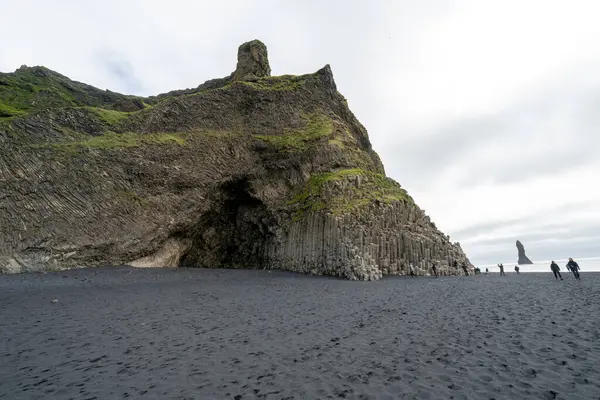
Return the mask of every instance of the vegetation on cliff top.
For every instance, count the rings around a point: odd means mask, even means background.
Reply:
[[[305,211],[314,211],[327,210],[335,214],[342,214],[356,210],[374,201],[378,201],[388,204],[395,201],[401,201],[414,202],[408,194],[398,183],[384,175],[360,169],[345,169],[337,171],[313,174],[300,192],[293,197],[287,204],[295,208],[294,220],[299,219]]]
[[[148,107],[150,102],[164,101],[182,94],[197,95],[213,90],[226,90],[238,85],[243,85],[261,91],[293,91],[302,88],[310,75],[287,75],[272,77],[265,77],[252,81],[240,81],[230,82],[221,86],[217,85],[207,89],[174,92],[173,96],[161,95],[150,98],[142,98],[99,89],[89,85],[74,81],[47,68],[39,66],[33,67],[22,66],[13,73],[0,73],[0,120],[24,115],[28,112],[51,108],[80,107],[84,106],[101,111],[134,111]],[[128,114],[102,114],[111,123],[117,122],[114,117],[123,119]]]
[[[236,84],[242,84],[253,88],[257,90],[276,91],[292,91],[297,90],[303,87],[307,79],[306,75],[297,76],[293,75],[284,75],[280,76],[264,77],[254,81],[235,81],[225,87],[229,87]]]
[[[28,67],[24,66],[11,73],[0,73],[0,118],[22,115],[28,112],[50,108],[76,107],[81,106],[100,107],[112,109],[127,104],[134,109],[143,107],[143,103],[140,98],[99,89],[89,85],[74,81],[45,67]],[[137,105],[130,106],[135,102]]]

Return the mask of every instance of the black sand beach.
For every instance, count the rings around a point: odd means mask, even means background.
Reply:
[[[394,277],[375,282],[355,282],[281,272],[230,270],[137,270],[126,268],[99,268],[55,273],[0,276],[0,399],[256,399],[600,399],[600,273],[582,273],[582,282],[564,272],[565,281],[555,281],[550,271],[545,274],[427,278]]]

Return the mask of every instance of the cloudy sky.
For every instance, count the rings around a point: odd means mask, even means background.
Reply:
[[[600,3],[596,0],[391,0],[387,1],[311,0],[296,1],[112,0],[97,1],[75,0],[0,0],[2,10],[0,72],[10,72],[22,65],[44,65],[74,79],[99,87],[130,94],[151,95],[179,88],[194,87],[208,79],[227,75],[235,68],[237,45],[257,37],[267,44],[273,75],[308,73],[330,63],[340,91],[348,99],[350,107],[367,128],[375,149],[381,156],[389,175],[400,182],[443,231],[459,242],[476,265],[516,260],[515,239],[522,240],[532,260],[600,255],[600,45]]]

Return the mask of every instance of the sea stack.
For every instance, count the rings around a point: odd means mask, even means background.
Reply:
[[[516,242],[516,246],[518,250],[518,263],[519,265],[528,264],[533,264],[533,262],[526,256],[524,247],[522,243],[518,240]]]
[[[237,67],[233,73],[189,89],[143,98],[97,89],[41,67],[23,67],[13,73],[0,74],[0,271],[11,272],[61,269],[70,267],[126,264],[139,267],[209,267],[279,269],[358,280],[376,280],[385,275],[408,274],[409,264],[417,274],[427,274],[434,261],[440,274],[460,273],[449,266],[455,261],[471,265],[458,243],[451,243],[399,184],[386,176],[381,160],[372,147],[366,130],[349,109],[347,100],[338,92],[329,66],[307,75],[271,77],[266,46],[257,40],[239,46]]]

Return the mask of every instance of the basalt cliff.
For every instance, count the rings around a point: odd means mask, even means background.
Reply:
[[[227,77],[208,81],[196,88],[145,98],[118,94],[73,81],[44,67],[21,67],[13,73],[0,74],[0,272],[36,271],[99,265],[128,265],[140,267],[209,267],[278,269],[372,281],[385,275],[406,274],[410,264],[418,274],[426,274],[434,261],[442,274],[454,274],[453,261],[470,264],[457,242],[452,244],[398,183],[385,176],[383,165],[371,145],[366,131],[349,109],[345,98],[338,91],[329,65],[308,75],[271,77],[266,47],[257,40],[239,46],[237,69]]]

